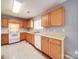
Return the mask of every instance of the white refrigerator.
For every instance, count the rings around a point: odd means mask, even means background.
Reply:
[[[9,43],[12,43],[20,41],[20,33],[19,28],[19,24],[15,24],[9,23]]]

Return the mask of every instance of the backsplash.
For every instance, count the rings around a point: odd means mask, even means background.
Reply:
[[[60,32],[58,31],[64,32],[62,31],[66,32],[65,31],[64,27],[47,27],[49,28],[44,28],[43,31],[48,33],[49,32]]]

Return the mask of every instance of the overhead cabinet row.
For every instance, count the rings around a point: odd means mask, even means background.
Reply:
[[[64,9],[65,8],[62,7],[58,8],[50,12],[46,13],[42,15],[42,25],[43,27],[54,26],[60,26],[64,25]]]
[[[7,18],[2,18],[1,21],[1,27],[8,27],[9,25],[9,23],[15,24],[19,24],[20,28],[33,28],[33,21],[31,20],[10,20]]]

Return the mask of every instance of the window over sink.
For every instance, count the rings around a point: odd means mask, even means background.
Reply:
[[[41,24],[41,16],[34,18],[34,30],[38,30],[43,29],[42,25]]]

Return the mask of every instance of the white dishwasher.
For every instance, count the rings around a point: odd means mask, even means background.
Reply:
[[[35,47],[41,50],[41,35],[39,33],[35,33]]]

